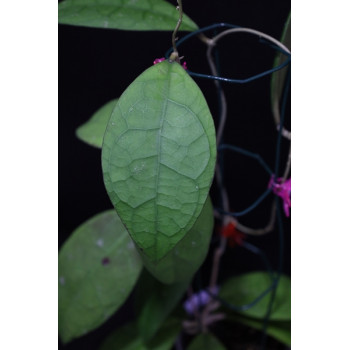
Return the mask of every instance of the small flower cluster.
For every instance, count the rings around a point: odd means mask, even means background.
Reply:
[[[216,285],[216,287],[210,289],[210,293],[210,295],[208,291],[204,290],[199,291],[199,292],[194,294],[184,302],[183,306],[188,315],[193,315],[198,311],[199,311],[212,300],[211,294],[215,295],[217,295],[219,290],[219,289]]]
[[[155,59],[153,63],[154,65],[161,62],[165,60],[164,56],[163,58],[159,58]],[[187,68],[187,64],[185,61],[182,65],[182,66],[185,70],[189,69]]]
[[[275,181],[274,175],[273,175],[270,180],[268,187],[268,188],[272,189],[273,193],[282,198],[283,202],[283,207],[286,217],[290,217],[291,199],[291,178],[290,178],[283,182],[283,178],[277,178]]]

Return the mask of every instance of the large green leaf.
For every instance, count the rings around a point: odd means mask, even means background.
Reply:
[[[139,280],[136,290],[136,306],[138,317],[137,323],[140,334],[143,338],[143,339],[147,341],[151,339],[174,309],[184,294],[190,282],[191,281],[186,281],[169,285],[162,284],[151,276],[145,269]]]
[[[83,124],[76,130],[76,134],[79,139],[90,145],[98,148],[102,148],[103,138],[109,119],[115,106],[118,99],[115,99],[110,101],[95,112],[92,116],[87,122]]]
[[[149,30],[173,31],[179,18],[179,14],[175,7],[176,1],[173,5],[163,0],[65,0],[58,4],[58,19],[59,23],[72,25],[92,27],[142,31]],[[188,16],[184,15],[182,24],[179,30],[190,31],[198,30],[198,27]]]
[[[226,348],[215,336],[209,333],[204,333],[206,334],[200,334],[196,336],[187,349],[188,350],[225,350]]]
[[[136,244],[151,261],[159,261],[180,241],[193,226],[201,212],[209,191],[214,173],[216,157],[216,145],[214,124],[205,99],[198,86],[178,63],[166,60],[151,67],[141,74],[126,90],[119,99],[110,119],[104,138],[102,150],[102,163],[105,187],[113,204]]]
[[[291,321],[270,321],[266,330],[266,333],[277,340],[289,346],[291,345]],[[259,330],[263,330],[264,326],[263,320],[258,320],[238,315],[231,314],[228,316],[228,320],[243,324]]]
[[[145,342],[139,334],[135,323],[131,323],[126,325],[114,332],[104,341],[99,350],[167,350],[171,349],[181,328],[181,322],[179,319],[171,318],[164,322],[162,326],[152,340]]]
[[[272,110],[273,114],[276,124],[279,124],[280,120],[280,110],[280,101],[283,91],[285,83],[287,71],[288,71],[288,67],[284,67],[284,68],[273,73],[271,77],[271,98]],[[290,13],[284,26],[283,32],[280,40],[290,51],[291,47],[291,15]],[[276,56],[273,67],[275,67],[283,63],[287,59],[285,55],[279,52]]]
[[[133,288],[142,269],[142,263],[133,243],[118,216],[114,210],[109,210],[93,217],[76,229],[60,250],[58,260],[58,274],[59,278],[58,291],[58,313],[59,333],[63,342],[67,342],[74,338],[82,335],[99,326],[109,318],[124,302]]]
[[[145,266],[157,279],[164,283],[170,284],[173,283],[190,280],[193,275],[194,275],[205,259],[207,254],[213,229],[214,221],[213,210],[209,195],[200,215],[192,228],[180,242],[166,255],[159,262],[151,262],[141,251],[141,256]]]
[[[252,272],[231,278],[222,285],[219,296],[227,302],[233,305],[238,306],[250,304],[272,285],[272,281],[269,274],[265,272]],[[277,289],[270,317],[270,320],[291,320],[291,285],[289,277],[281,275]],[[264,318],[266,314],[270,300],[271,295],[271,291],[253,306],[243,311],[237,311],[249,317]]]

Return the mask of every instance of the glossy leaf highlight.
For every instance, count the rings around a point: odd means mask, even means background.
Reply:
[[[195,224],[181,241],[168,253],[159,262],[151,262],[145,255],[141,253],[144,265],[153,276],[162,282],[168,284],[190,280],[202,264],[207,255],[210,242],[213,230],[214,220],[213,210],[210,198],[208,197],[202,211]]]
[[[140,31],[154,30],[167,31],[173,31],[179,18],[179,14],[175,6],[163,0],[65,0],[58,4],[58,23],[80,26]],[[188,31],[193,31],[199,28],[188,16],[184,14],[182,24],[179,30]]]
[[[61,248],[58,259],[58,313],[59,333],[63,342],[67,342],[96,328],[106,321],[124,302],[133,288],[142,269],[142,263],[133,243],[114,209],[99,214],[90,219],[77,228]]]
[[[269,274],[265,272],[253,272],[233,277],[226,281],[222,286],[220,290],[220,297],[232,305],[238,306],[250,304],[272,285],[272,281]],[[270,316],[270,320],[290,320],[291,316],[291,283],[289,277],[281,275],[276,292],[271,314]],[[236,311],[247,316],[258,318],[264,318],[266,314],[271,295],[271,291],[253,306],[243,311]]]
[[[76,133],[77,137],[82,141],[90,145],[98,148],[102,148],[103,138],[106,128],[108,124],[108,121],[110,117],[118,99],[115,99],[110,101],[97,110],[86,123],[82,124],[78,129],[77,127]]]
[[[102,164],[105,186],[112,202],[133,239],[141,251],[152,261],[159,261],[180,241],[193,226],[202,210],[213,179],[216,157],[216,145],[214,124],[204,96],[195,82],[177,62],[170,63],[166,60],[151,67],[141,74],[126,90],[120,98],[112,114],[105,134],[102,151]]]

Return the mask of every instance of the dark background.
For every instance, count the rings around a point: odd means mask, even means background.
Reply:
[[[89,119],[96,110],[111,99],[118,97],[135,78],[152,64],[155,58],[162,57],[171,46],[171,32],[134,32],[59,25],[58,37],[59,51],[59,175],[59,246],[63,243],[75,228],[93,215],[112,207],[103,185],[101,168],[100,151],[81,142],[75,136],[75,129]],[[270,76],[243,85],[229,84],[223,85],[228,103],[228,115],[224,138],[226,142],[260,154],[270,167],[274,168],[277,134],[270,107]],[[255,29],[279,39],[290,10],[290,1],[262,0],[183,0],[184,11],[201,27],[220,22],[224,22]],[[221,76],[235,78],[245,78],[271,68],[275,53],[268,45],[261,44],[256,37],[246,34],[227,35],[219,44]],[[232,210],[238,211],[247,207],[266,189],[269,177],[255,160],[225,151],[225,181],[229,191]],[[239,247],[227,250],[223,260],[220,279],[240,272],[265,269],[260,258]],[[67,345],[65,349],[95,349],[106,334],[132,315],[130,301],[101,328]],[[205,45],[193,37],[179,48],[180,55],[184,55],[190,71],[210,74],[205,57]],[[259,238],[249,238],[248,241],[264,250],[274,269],[278,264],[278,235],[276,231]],[[239,220],[250,227],[263,227],[268,221],[272,195],[250,214]],[[194,78],[206,97],[215,121],[218,108],[213,81]],[[283,272],[290,275],[290,220],[283,217],[283,223],[285,240]],[[288,143],[283,141],[281,162],[283,167],[286,160]],[[210,263],[210,255],[201,272],[205,275],[205,269]],[[285,119],[290,123],[290,105]],[[215,184],[211,195],[216,198]],[[179,38],[186,34],[180,31]]]

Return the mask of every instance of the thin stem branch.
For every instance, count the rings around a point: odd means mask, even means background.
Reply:
[[[223,37],[229,34],[241,32],[249,33],[257,36],[262,37],[271,42],[289,54],[290,54],[290,50],[283,44],[279,41],[269,35],[259,31],[253,29],[247,28],[232,28],[222,32],[213,38],[212,39],[212,43],[214,44]]]
[[[214,81],[216,88],[219,93],[220,103],[221,107],[219,119],[219,125],[217,135],[217,145],[219,145],[221,140],[226,120],[227,110],[227,104],[225,95],[218,81]],[[213,260],[212,270],[210,282],[210,288],[214,288],[217,284],[220,261],[221,257],[225,250],[227,238],[221,237],[219,247],[215,250]],[[225,211],[229,211],[230,206],[226,188],[224,187],[220,166],[218,163],[216,166],[216,173],[215,171],[216,178],[221,194],[222,205]],[[207,37],[205,42],[208,46],[206,54],[207,60],[211,71],[213,75],[218,76],[218,73],[211,53],[213,45],[212,40]],[[223,223],[225,226],[227,219],[224,218]]]
[[[243,225],[237,221],[236,223],[235,221],[236,228],[240,231],[246,234],[251,235],[258,236],[266,234],[270,232],[274,229],[276,217],[276,206],[275,202],[273,202],[271,210],[270,219],[266,227],[258,229],[254,229]]]
[[[217,145],[219,145],[220,144],[224,128],[226,122],[227,110],[227,103],[225,95],[223,91],[220,86],[220,82],[216,80],[214,80],[215,85],[219,93],[220,102],[221,108],[221,110],[219,118],[219,124],[217,134]],[[209,64],[211,72],[213,76],[218,76],[218,73],[211,53],[214,46],[212,39],[208,39],[207,43],[208,46],[206,54],[207,60]]]
[[[284,127],[282,127],[282,131],[281,132],[283,137],[284,137],[289,140],[291,140],[291,132],[289,131]],[[280,126],[279,122],[280,124],[279,118],[278,121],[275,123],[279,123],[277,125],[277,131],[279,131],[280,127]],[[278,114],[278,118],[280,117]]]
[[[220,261],[221,257],[225,251],[227,239],[221,236],[220,239],[220,243],[219,247],[215,250],[213,260],[212,270],[211,275],[210,284],[210,288],[214,288],[216,286],[218,278]]]
[[[220,39],[229,34],[234,33],[243,32],[253,34],[264,38],[279,47],[286,52],[290,54],[290,50],[283,44],[269,35],[253,29],[247,28],[231,28],[219,34],[211,39],[205,37],[202,41],[206,43],[208,47],[206,54],[209,65],[213,76],[218,77],[218,73],[212,56],[212,49]],[[241,224],[236,220],[234,220],[237,228],[244,233],[252,235],[260,235],[265,234],[273,230],[275,224],[276,214],[276,206],[274,201],[271,210],[270,219],[266,227],[259,229],[252,229]],[[219,246],[214,253],[212,269],[210,283],[210,287],[214,287],[217,283],[219,270],[220,260],[226,248],[227,238],[221,237]],[[217,89],[218,89],[221,106],[220,119],[217,134],[217,145],[220,145],[221,140],[226,121],[227,113],[227,104],[225,95],[222,89],[221,89],[219,81],[214,80]],[[226,189],[223,182],[220,166],[217,164],[215,175],[221,193],[222,205],[224,211],[229,212],[229,200]],[[223,217],[223,227],[233,218],[226,216]],[[290,155],[285,170],[285,177],[288,173],[290,168]]]
[[[283,181],[282,182],[286,181],[287,178],[290,172],[291,164],[291,145],[289,148],[289,153],[288,158],[285,169],[283,177]]]
[[[221,236],[219,246],[214,253],[212,269],[210,283],[210,288],[214,288],[217,283],[219,270],[220,260],[224,252],[226,247],[226,243],[227,239]],[[217,89],[219,93],[220,103],[221,107],[219,119],[219,125],[217,135],[217,145],[219,145],[221,140],[226,120],[227,110],[227,104],[225,95],[223,91],[220,86],[219,82],[215,80],[214,82]],[[227,191],[225,187],[223,182],[221,169],[219,162],[216,166],[215,174],[217,183],[220,190],[221,194],[222,205],[225,211],[229,211],[230,207]],[[206,43],[208,47],[206,54],[207,60],[209,64],[212,75],[219,76],[211,53],[213,45],[212,40],[207,38]],[[223,225],[226,225],[229,218],[223,218]]]
[[[227,191],[223,183],[222,174],[219,163],[216,164],[215,175],[217,183],[217,184],[220,190],[222,205],[222,207],[225,212],[229,212],[230,210],[229,198],[228,197]],[[227,224],[227,222],[223,223],[226,224]]]
[[[177,5],[177,9],[179,12],[179,19],[172,35],[172,40],[173,52],[170,57],[171,60],[175,60],[177,61],[179,60],[179,56],[178,51],[176,46],[176,42],[177,38],[176,39],[177,33],[182,23],[183,12],[182,1],[183,0],[177,0],[178,6]]]
[[[209,45],[211,41],[211,39],[207,37],[204,33],[199,33],[197,36],[197,38],[207,45]]]

